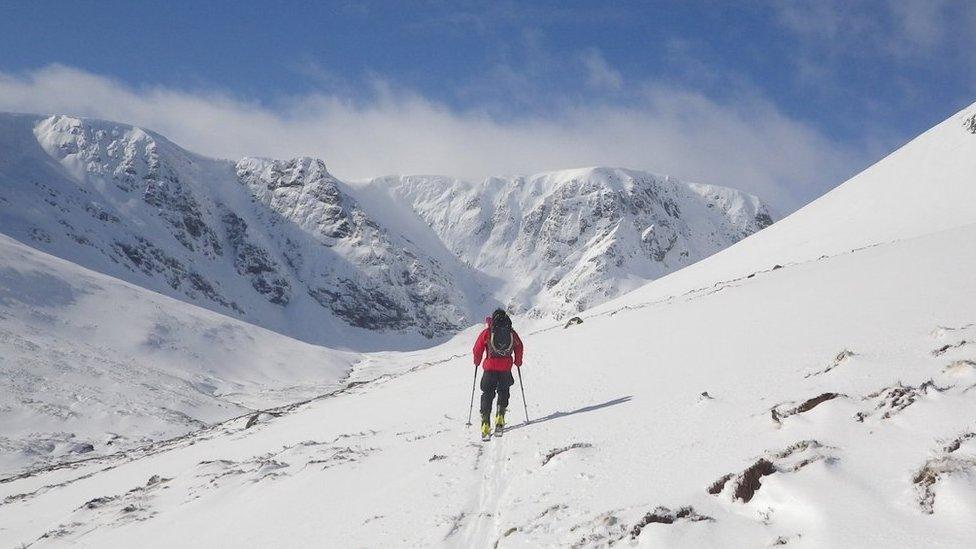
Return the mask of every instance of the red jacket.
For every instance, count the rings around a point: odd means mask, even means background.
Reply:
[[[493,357],[487,352],[488,342],[490,335],[490,328],[485,328],[478,337],[473,348],[473,357],[475,366],[482,365],[483,369],[487,371],[510,371],[513,365],[513,358],[509,356],[501,357]],[[514,340],[514,366],[522,366],[523,346],[521,339],[513,328],[512,332]]]

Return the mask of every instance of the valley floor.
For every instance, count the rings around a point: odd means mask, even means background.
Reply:
[[[641,546],[692,547],[965,547],[976,538],[976,295],[976,226],[970,226],[782,268],[647,303],[625,303],[599,309],[579,325],[526,334],[526,363],[522,370],[531,422],[523,425],[522,400],[515,385],[506,436],[483,444],[466,423],[473,370],[467,337],[427,351],[372,356],[360,363],[345,390],[261,417],[248,429],[246,417],[131,452],[0,480],[0,545],[106,547],[281,547],[314,546],[598,547],[628,539]]]

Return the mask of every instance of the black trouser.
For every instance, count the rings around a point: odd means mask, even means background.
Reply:
[[[510,393],[509,388],[515,383],[511,371],[500,371],[488,370],[483,373],[480,385],[482,391],[480,411],[482,418],[487,418],[490,416],[492,404],[496,391],[498,395],[498,407],[503,410],[508,407]]]

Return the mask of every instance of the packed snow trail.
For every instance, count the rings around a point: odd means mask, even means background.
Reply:
[[[489,539],[493,538],[499,527],[502,511],[500,503],[505,487],[510,480],[507,464],[509,458],[505,446],[506,442],[502,439],[492,439],[484,452],[486,456],[479,468],[480,478],[470,489],[472,493],[477,494],[475,503],[468,509],[469,523],[462,535],[463,542],[460,547],[484,547],[490,545]]]

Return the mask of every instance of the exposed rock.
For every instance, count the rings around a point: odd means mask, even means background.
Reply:
[[[729,480],[735,477],[735,473],[728,473],[718,479],[707,488],[707,493],[714,495],[720,494],[724,489]]]
[[[779,405],[771,409],[771,418],[776,424],[781,424],[782,420],[791,416],[808,412],[823,403],[837,398],[847,396],[837,393],[828,392],[806,400],[795,406],[783,405]]]
[[[772,225],[774,221],[768,211],[760,211],[755,214],[754,220],[756,227],[760,230]]]
[[[94,445],[88,442],[74,444],[71,449],[71,453],[78,454],[84,454],[89,453],[94,451]]]
[[[52,238],[50,234],[46,231],[42,229],[38,228],[33,228],[30,233],[31,239],[37,242],[48,244],[52,243]]]
[[[303,228],[313,230],[319,235],[333,239],[346,239],[362,228],[356,225],[372,223],[364,218],[355,218],[353,204],[339,189],[337,180],[328,173],[324,163],[320,160],[304,157],[285,161],[253,159],[244,159],[236,164],[237,176],[243,184],[255,190],[263,189],[257,196],[274,211]],[[327,240],[328,245],[335,243]]]
[[[276,417],[280,417],[280,413],[264,411],[260,411],[262,412],[257,412],[251,415],[245,425],[245,430],[250,428],[254,426],[261,421],[264,421]]]
[[[108,222],[117,224],[121,222],[120,218],[106,211],[99,205],[94,203],[90,203],[84,209],[94,218],[104,222]]]
[[[731,485],[730,493],[733,500],[739,500],[746,504],[752,500],[755,494],[762,486],[761,478],[777,473],[793,473],[817,461],[825,461],[829,462],[835,459],[830,453],[832,448],[825,446],[814,440],[802,440],[776,452],[766,452],[765,457],[760,458],[754,463],[738,474],[730,473],[718,479],[707,488],[708,493],[714,495],[722,494]]]
[[[567,446],[550,450],[544,457],[541,464],[544,466],[552,460],[556,456],[567,451],[574,449],[587,448],[591,448],[593,444],[584,442],[579,442]]]
[[[874,410],[858,412],[855,416],[856,421],[862,422],[868,417],[880,412],[882,419],[888,419],[904,410],[926,395],[932,392],[945,392],[951,387],[938,387],[933,380],[929,380],[916,387],[908,385],[903,385],[900,381],[896,386],[887,387],[866,396],[863,400],[877,400]]]
[[[459,305],[463,300],[447,274],[438,263],[408,242],[397,242],[350,197],[342,190],[338,181],[328,173],[322,161],[308,158],[286,161],[245,159],[237,163],[237,177],[275,217],[267,216],[271,225],[289,223],[304,232],[296,234],[312,235],[321,245],[334,250],[342,250],[342,259],[353,269],[321,272],[300,271],[309,296],[351,325],[372,330],[403,330],[415,327],[422,335],[433,337],[454,331],[461,326],[464,315]],[[306,261],[292,236],[288,236],[278,241],[278,247],[284,250],[286,262],[295,270],[303,269]]]
[[[416,322],[408,313],[407,308],[378,289],[362,286],[351,280],[343,279],[338,281],[335,289],[319,288],[309,291],[310,295],[323,305],[328,307],[338,316],[353,326],[369,329],[403,329],[413,326]]]
[[[976,433],[972,432],[967,432],[957,437],[948,443],[942,450],[947,454],[952,453],[960,449],[963,443],[967,441],[976,439]]]
[[[687,506],[674,511],[666,507],[659,506],[652,511],[644,515],[630,530],[630,538],[635,541],[639,536],[641,532],[647,525],[656,523],[663,524],[673,524],[678,521],[700,522],[703,521],[714,521],[714,518],[697,513],[693,507]]]
[[[821,370],[807,374],[804,378],[807,378],[827,373],[844,364],[857,355],[852,350],[844,349],[836,355],[831,364]]]
[[[946,455],[930,459],[919,470],[914,476],[912,481],[915,487],[918,502],[923,512],[927,514],[933,514],[936,497],[935,486],[943,477],[953,474],[971,474],[976,471],[976,458],[958,458]]]
[[[757,490],[761,487],[761,478],[772,474],[777,471],[773,464],[769,461],[765,459],[760,459],[745,470],[738,476],[733,493],[733,497],[744,502],[749,502],[752,498]]]
[[[281,272],[279,264],[273,259],[268,251],[249,240],[247,223],[240,217],[232,212],[224,212],[222,219],[233,254],[235,268],[239,274],[248,278],[253,288],[272,303],[279,305],[285,305],[289,302],[291,294],[291,285]]]
[[[178,174],[170,168],[161,166],[156,156],[150,164],[150,171],[145,178],[144,200],[149,204],[158,208],[160,217],[168,222],[176,239],[190,251],[196,251],[198,245],[205,256],[212,257],[221,255],[222,251],[215,233],[205,221],[199,204],[188,189],[181,185]]]
[[[119,496],[105,496],[92,499],[83,504],[81,508],[85,509],[92,510],[99,508],[118,499]]]
[[[565,318],[616,296],[631,286],[617,278],[619,274],[641,272],[641,278],[656,278],[695,262],[699,259],[765,227],[772,219],[767,207],[753,197],[716,187],[685,184],[668,177],[621,169],[589,168],[524,177],[492,178],[476,183],[441,177],[410,176],[375,179],[374,187],[392,190],[397,199],[407,201],[456,256],[468,259],[474,267],[506,280],[517,274],[506,309],[531,316]]]
[[[173,290],[178,290],[187,296],[192,298],[202,296],[225,307],[239,312],[243,312],[236,304],[225,299],[213,284],[202,275],[190,270],[179,260],[169,255],[163,250],[144,238],[137,236],[133,242],[115,241],[112,246],[116,256],[123,260],[126,265],[151,277],[159,274]]]
[[[574,325],[582,324],[583,320],[579,317],[578,316],[574,316],[568,320],[564,326],[564,329]]]
[[[932,356],[940,356],[944,354],[950,350],[962,347],[970,343],[966,340],[960,340],[959,342],[952,344],[947,344],[940,347],[932,351]]]

